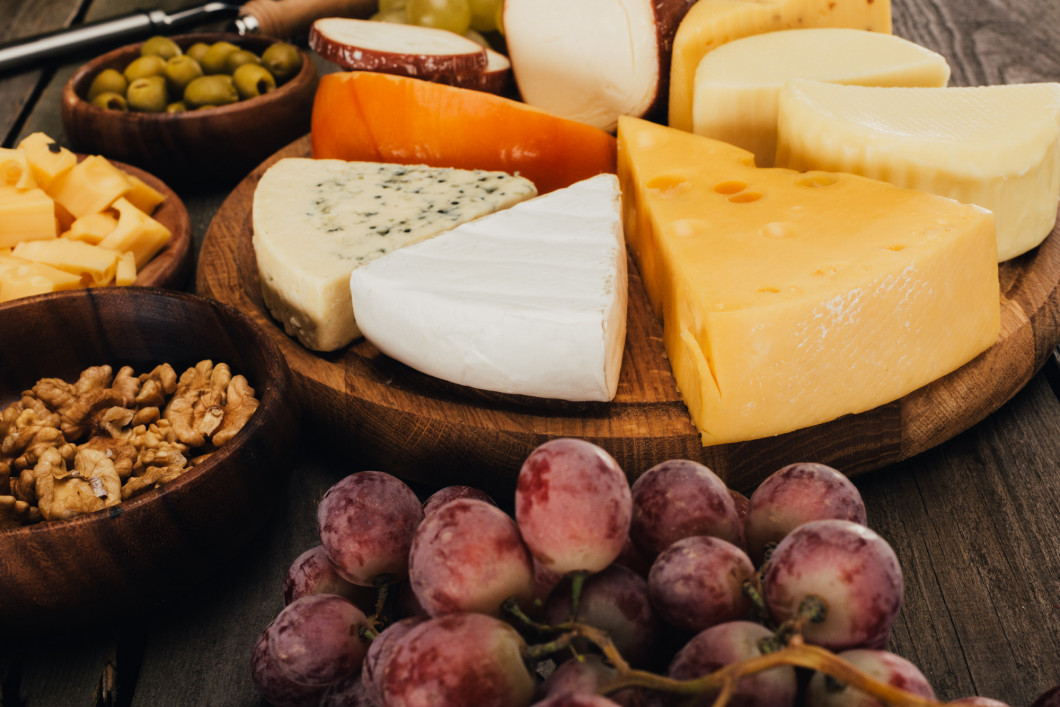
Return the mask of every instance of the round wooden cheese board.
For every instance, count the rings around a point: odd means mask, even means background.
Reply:
[[[502,395],[471,389],[429,377],[388,358],[364,339],[336,352],[321,354],[305,349],[272,319],[262,300],[252,243],[251,211],[254,189],[263,172],[279,158],[310,155],[308,136],[284,148],[245,178],[224,202],[209,227],[198,259],[197,292],[235,306],[250,316],[278,343],[290,366],[307,416],[305,424],[334,442],[360,468],[374,468],[434,486],[459,483],[509,491],[523,460],[536,445],[554,437],[571,436],[593,441],[609,451],[632,478],[667,458],[691,458],[705,463],[736,489],[748,490],[782,465],[800,460],[827,463],[850,475],[883,467],[922,452],[958,434],[999,408],[1030,380],[1060,340],[1060,226],[1036,250],[1000,266],[1002,313],[1001,335],[994,346],[958,370],[888,405],[782,435],[739,443],[704,447],[678,392],[663,349],[661,324],[655,319],[635,267],[630,263],[628,330],[618,394],[610,403],[575,403]]]

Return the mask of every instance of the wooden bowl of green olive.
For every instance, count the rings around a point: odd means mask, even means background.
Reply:
[[[141,167],[178,188],[213,187],[237,181],[268,156],[309,131],[312,103],[319,77],[315,65],[305,50],[273,38],[220,33],[203,33],[169,37],[159,36],[106,53],[82,66],[63,87],[62,120],[73,150],[98,154]]]

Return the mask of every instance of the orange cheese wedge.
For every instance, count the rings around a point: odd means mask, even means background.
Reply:
[[[616,145],[614,137],[603,130],[575,121],[564,119],[517,101],[469,89],[462,89],[411,78],[370,72],[346,72],[322,76],[313,107],[311,134],[313,157],[356,161],[389,162],[469,169],[499,170],[527,178],[535,184],[539,193],[545,193],[602,173],[616,171]]]

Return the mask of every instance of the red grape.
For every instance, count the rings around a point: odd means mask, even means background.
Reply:
[[[1058,685],[1039,695],[1031,707],[1060,707],[1060,685]]]
[[[887,651],[867,649],[855,649],[840,653],[839,657],[845,660],[870,677],[887,684],[928,699],[935,699],[935,694],[927,680],[918,668],[908,660]],[[807,707],[885,707],[886,703],[867,693],[847,685],[822,673],[815,673],[807,685],[805,699]]]
[[[468,610],[497,615],[506,599],[515,598],[527,606],[533,595],[534,576],[531,558],[514,521],[498,507],[477,499],[456,499],[445,504],[426,517],[415,534],[409,557],[411,586],[419,602],[431,616]]]
[[[614,562],[627,567],[643,577],[647,578],[651,568],[652,561],[644,556],[633,543],[628,535],[621,552]]]
[[[450,485],[440,489],[427,498],[423,505],[424,515],[426,516],[446,502],[460,498],[473,498],[487,502],[493,505],[497,505],[490,495],[483,491],[474,487],[463,485]]]
[[[556,695],[534,703],[535,707],[622,707],[621,704],[607,697],[601,695],[580,693],[569,693],[565,694]]]
[[[744,590],[744,583],[754,581],[755,569],[747,555],[738,547],[722,539],[708,536],[693,536],[675,542],[658,556],[652,566],[648,579],[649,595],[653,606],[660,617],[675,627],[696,633],[717,624],[749,617],[754,605]]]
[[[329,686],[316,707],[373,707],[381,704],[368,696],[360,674],[355,674],[350,677]]]
[[[581,440],[561,438],[544,443],[531,452],[519,471],[515,499],[516,519],[520,530],[533,555],[544,565],[558,574],[580,571],[597,572],[611,564],[620,553],[628,533],[632,510],[630,489],[626,476],[615,460],[597,445]]]
[[[349,599],[362,609],[373,606],[378,592],[375,589],[352,584],[341,577],[327,555],[326,551],[322,545],[317,545],[302,553],[292,564],[287,573],[282,587],[283,601],[285,606],[296,599],[312,594],[338,594]]]
[[[282,670],[272,656],[268,648],[272,625],[258,637],[253,650],[251,662],[251,677],[258,692],[272,707],[315,707],[328,686],[324,685],[305,685],[290,679]]]
[[[642,554],[652,560],[674,542],[685,537],[707,535],[721,538],[737,546],[743,547],[743,528],[734,499],[724,482],[707,467],[693,461],[676,459],[663,462],[653,467],[640,476],[632,486],[634,511],[630,532],[631,539]]]
[[[773,634],[762,625],[748,621],[733,621],[716,625],[697,634],[680,650],[671,663],[668,673],[670,677],[680,680],[689,680],[704,676],[734,662],[762,655],[763,641],[773,639]],[[779,666],[740,678],[728,704],[731,707],[786,707],[794,704],[797,694],[797,682],[795,670],[789,666]],[[711,704],[714,694],[705,695],[694,704]]]
[[[317,518],[321,541],[340,575],[352,583],[367,586],[399,580],[407,575],[409,549],[413,535],[423,516],[421,504],[414,492],[398,478],[382,472],[364,471],[348,476],[331,487],[318,504]]]
[[[582,586],[576,620],[607,632],[622,656],[633,665],[642,665],[652,656],[660,635],[660,626],[649,599],[647,581],[631,570],[616,564],[586,578]],[[557,625],[570,620],[572,611],[572,581],[566,578],[550,594],[544,608],[544,619],[548,624]]]
[[[368,646],[367,642],[359,636],[359,630],[368,624],[364,613],[345,597],[329,594],[314,594],[295,600],[281,611],[271,626],[268,646],[272,660],[287,677],[302,684],[325,686],[348,677],[360,669]]]
[[[382,704],[383,700],[382,689],[382,676],[388,657],[395,644],[396,640],[407,633],[414,627],[427,620],[427,616],[415,616],[400,620],[388,626],[375,637],[368,648],[363,664],[361,675],[365,693],[370,700],[377,704]]]
[[[431,618],[416,626],[395,640],[382,675],[384,702],[388,707],[432,707],[438,705],[453,707],[518,707],[531,704],[535,681],[523,661],[524,640],[512,627],[498,619],[480,613],[458,613]]]
[[[776,548],[766,566],[763,580],[765,600],[774,618],[782,623],[796,616],[804,600],[812,596],[818,598],[826,608],[823,620],[803,623],[802,633],[806,641],[834,650],[843,650],[856,647],[883,648],[889,639],[891,627],[901,606],[903,591],[902,572],[894,551],[878,534],[863,526],[847,520],[818,520],[801,525],[786,536]]]
[[[566,695],[591,695],[611,684],[618,675],[618,671],[597,654],[587,654],[571,658],[561,663],[549,677],[540,686],[537,695],[538,700]],[[627,688],[607,697],[622,707],[636,707],[638,693],[632,688]]]
[[[778,542],[793,529],[806,522],[827,519],[843,519],[865,525],[867,521],[865,505],[856,487],[846,476],[826,465],[814,463],[797,463],[786,466],[775,472],[758,486],[751,496],[746,525],[749,555],[757,562],[761,562],[767,544]]]

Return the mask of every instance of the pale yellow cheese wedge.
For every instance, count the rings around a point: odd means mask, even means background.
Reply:
[[[15,246],[11,254],[15,256],[50,266],[79,276],[85,286],[103,286],[111,283],[114,279],[120,255],[118,251],[70,239],[58,239],[49,241],[24,241]]]
[[[895,35],[847,28],[812,28],[770,32],[734,40],[706,54],[696,70],[693,104],[693,133],[729,142],[752,152],[759,166],[773,166],[776,146],[777,97],[781,86],[790,78],[805,78],[835,83],[874,86],[908,86],[943,87],[949,81],[950,67],[941,55]]]
[[[128,286],[134,284],[137,274],[137,268],[135,254],[132,252],[125,252],[120,255],[115,274],[114,284],[118,286]]]
[[[116,200],[112,206],[119,212],[118,226],[100,242],[99,246],[119,251],[128,251],[134,253],[137,268],[142,268],[168,241],[172,233],[162,224],[141,211],[124,197]]]
[[[89,214],[77,219],[71,224],[69,229],[62,233],[60,237],[78,240],[97,245],[118,226],[118,218],[109,211]]]
[[[134,187],[128,175],[101,156],[94,155],[86,158],[72,167],[56,179],[50,191],[52,198],[76,218],[88,214],[102,211]]]
[[[0,253],[0,302],[28,296],[63,290],[79,288],[83,286],[80,276],[57,269],[47,265],[30,261],[7,254]]]
[[[23,139],[17,146],[25,155],[39,186],[48,191],[56,179],[74,166],[77,162],[76,155],[69,150],[58,145],[53,139],[41,132],[35,132]]]
[[[729,144],[631,118],[622,118],[618,131],[618,170],[624,197],[625,234],[655,310],[662,318],[665,348],[679,389],[705,444],[735,442],[775,435],[877,407],[901,397],[967,363],[996,340],[1000,324],[1000,299],[992,214],[978,207],[852,175],[755,167],[750,153]]]
[[[23,190],[39,187],[37,183],[24,153],[18,149],[0,148],[0,186],[8,186]]]
[[[165,198],[164,194],[144,182],[136,176],[125,172],[132,186],[123,196],[141,211],[149,215],[153,213],[158,206]]]
[[[700,0],[689,9],[674,36],[669,93],[669,126],[690,132],[693,126],[692,110],[695,74],[700,62],[707,53],[726,43],[743,37],[780,30],[816,27],[844,27],[891,33],[891,9],[889,0]]]
[[[12,247],[17,243],[24,240],[53,239],[59,234],[54,205],[51,198],[40,188],[20,189],[13,186],[0,186],[0,247]]]
[[[789,82],[780,93],[777,164],[797,169],[821,169],[850,172],[942,195],[989,209],[995,213],[999,260],[1008,260],[1037,246],[1054,228],[1060,194],[1060,82],[956,88],[875,88],[835,85],[803,80]]]

